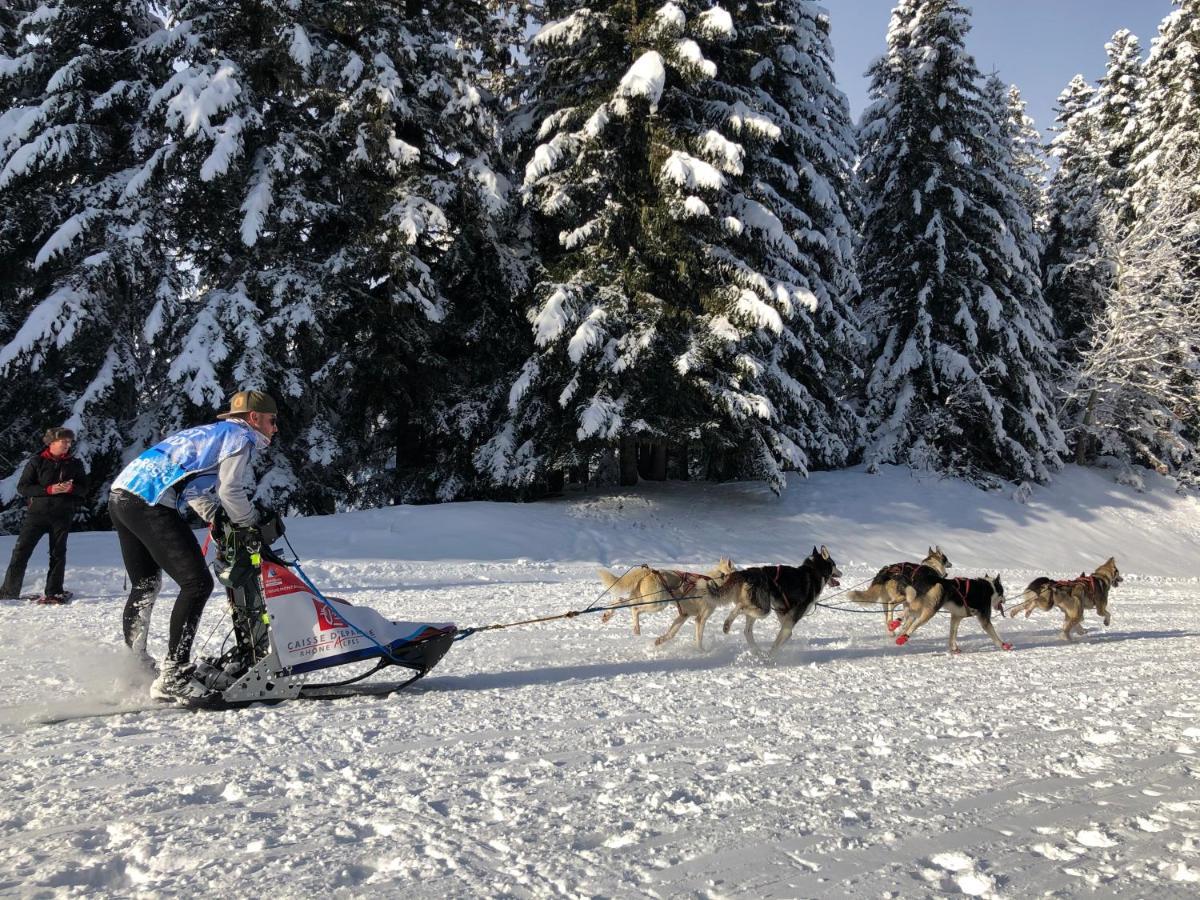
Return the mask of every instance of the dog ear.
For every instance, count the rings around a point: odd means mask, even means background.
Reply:
[[[812,550],[811,557],[815,557],[819,556],[819,552],[816,546],[814,546]]]
[[[825,545],[821,545],[820,550],[820,554],[823,559],[829,559],[830,557],[829,551]]]

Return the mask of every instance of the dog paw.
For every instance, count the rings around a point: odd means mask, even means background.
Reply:
[[[895,619],[887,623],[887,627],[890,632],[895,632],[897,628],[899,628],[902,623],[901,619]]]
[[[908,642],[909,638],[907,635],[900,635],[895,639],[895,643],[902,646]]]
[[[1014,649],[1013,644],[1006,642],[1002,642],[1001,646],[1004,651],[1010,651]]]

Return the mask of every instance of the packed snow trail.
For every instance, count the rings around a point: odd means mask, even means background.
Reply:
[[[695,543],[651,561],[699,567],[716,560],[716,535],[742,565],[772,561],[783,535],[764,510],[787,514],[799,558],[817,536],[832,548],[903,539],[919,550],[938,540],[964,576],[1011,555],[1067,555],[1078,541],[1114,546],[1127,580],[1113,592],[1111,627],[1088,615],[1090,634],[1070,646],[1059,640],[1060,613],[995,621],[1016,652],[999,653],[971,620],[962,625],[960,657],[946,654],[947,617],[932,620],[903,648],[894,646],[879,617],[818,609],[802,621],[774,666],[748,654],[741,633],[720,634],[721,612],[708,625],[709,652],[698,652],[687,630],[661,649],[652,646],[672,615],[646,615],[641,637],[632,635],[627,611],[606,625],[589,616],[479,634],[458,643],[428,677],[396,697],[267,706],[224,712],[147,711],[40,726],[32,721],[59,707],[143,698],[147,678],[119,647],[120,570],[106,535],[75,535],[68,570],[78,599],[67,607],[0,605],[0,676],[8,687],[0,716],[0,893],[220,893],[224,895],[489,896],[1013,897],[1040,894],[1191,897],[1200,878],[1200,699],[1193,688],[1200,651],[1199,581],[1183,562],[1192,500],[1159,493],[1146,497],[1101,486],[1051,506],[1018,507],[1001,523],[1002,505],[964,508],[953,484],[944,507],[922,508],[919,483],[907,508],[900,480],[871,479],[877,500],[916,517],[944,517],[943,538],[925,521],[843,527],[820,495],[852,497],[860,487],[844,472],[845,486],[809,481],[775,507],[737,491],[725,511],[694,523]],[[599,562],[617,569],[637,560],[610,550],[629,539],[655,550],[685,535],[705,489],[670,488],[615,497],[596,495],[531,507],[472,504],[432,509],[423,529],[420,510],[384,511],[289,523],[296,549],[321,548],[307,570],[321,587],[393,617],[474,625],[528,618],[583,606],[600,592],[592,561],[572,560],[567,546],[591,541]],[[527,559],[495,559],[482,539],[475,559],[456,535],[498,525],[495,541],[529,541]],[[872,561],[840,562],[845,586],[863,580],[893,556],[871,548]],[[1011,598],[1036,573],[1022,565],[998,567]],[[411,558],[413,544],[428,554],[440,521],[447,527],[439,556]],[[152,649],[161,647],[169,602],[155,612]],[[554,510],[577,524],[549,538]],[[202,623],[201,639],[220,619],[216,598]],[[337,551],[338,542],[357,543],[359,555]],[[759,638],[774,636],[773,620],[762,621]]]

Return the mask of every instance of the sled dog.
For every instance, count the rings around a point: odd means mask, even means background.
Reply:
[[[1055,607],[1063,611],[1065,618],[1062,636],[1064,640],[1072,641],[1072,630],[1082,634],[1088,633],[1081,623],[1086,610],[1093,609],[1107,627],[1111,621],[1107,603],[1110,590],[1123,582],[1114,558],[1110,558],[1090,575],[1082,574],[1074,579],[1056,581],[1046,577],[1037,578],[1027,586],[1021,597],[1022,602],[1012,610],[1012,615],[1024,610],[1027,619],[1035,608],[1048,611]]]
[[[598,574],[606,589],[614,591],[618,595],[608,604],[611,608],[601,616],[601,622],[607,622],[616,614],[617,609],[628,604],[632,613],[634,634],[641,634],[640,618],[643,614],[656,612],[674,603],[680,614],[670,631],[655,643],[660,644],[670,639],[689,616],[696,616],[697,642],[702,648],[704,626],[716,605],[711,605],[711,596],[698,586],[703,583],[709,583],[733,572],[735,567],[729,559],[723,557],[714,569],[703,575],[674,570],[658,570],[643,564],[618,577],[605,569],[599,569]],[[702,603],[694,606],[701,598],[703,593]]]
[[[847,596],[857,602],[867,604],[880,603],[883,608],[885,625],[890,634],[901,625],[901,620],[894,616],[895,609],[904,603],[906,588],[911,585],[919,569],[926,568],[938,577],[944,578],[952,565],[938,545],[930,548],[921,563],[903,562],[895,563],[880,569],[866,590],[848,592]]]
[[[919,572],[906,589],[906,615],[896,640],[897,645],[904,645],[916,630],[940,610],[944,609],[951,614],[949,652],[958,653],[957,633],[962,620],[972,614],[998,648],[1011,651],[1012,645],[1001,640],[991,622],[992,610],[1001,610],[1004,598],[1004,590],[999,576],[992,578],[986,575],[982,578],[943,578]]]
[[[759,649],[753,634],[754,622],[774,611],[780,623],[780,628],[769,654],[772,658],[789,638],[798,620],[810,610],[827,584],[836,587],[841,573],[824,544],[819,550],[814,548],[811,555],[798,567],[781,565],[756,567],[741,570],[706,584],[715,604],[734,603],[734,608],[724,623],[723,629],[727,634],[739,615],[746,615],[744,631],[747,642],[754,651]]]

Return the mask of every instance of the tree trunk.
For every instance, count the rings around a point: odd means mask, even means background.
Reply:
[[[620,486],[631,486],[638,484],[637,457],[637,441],[631,436],[621,437],[619,448]]]
[[[679,480],[689,480],[689,470],[688,466],[689,452],[687,443],[674,445],[669,452],[668,461],[668,477]]]
[[[667,476],[667,448],[666,444],[660,442],[656,442],[651,445],[651,469],[649,479],[657,481],[665,481]]]
[[[1097,397],[1097,393],[1094,388],[1089,396],[1084,417],[1076,446],[1076,464],[1081,466],[1085,464],[1090,435],[1087,429],[1093,424]]]

